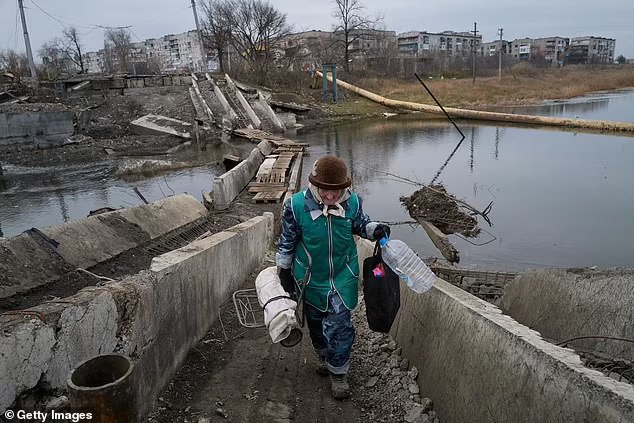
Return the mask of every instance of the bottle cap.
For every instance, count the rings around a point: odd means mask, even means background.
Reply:
[[[379,243],[381,247],[385,246],[388,242],[389,241],[388,237],[383,237],[383,238],[379,240]]]

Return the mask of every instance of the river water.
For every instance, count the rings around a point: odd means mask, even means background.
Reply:
[[[597,134],[463,121],[458,123],[466,136],[437,179],[453,194],[481,210],[493,200],[490,228],[480,217],[481,236],[468,242],[455,236],[449,237],[461,254],[461,266],[494,270],[516,270],[538,267],[597,266],[634,266],[634,221],[631,217],[634,206],[634,137]],[[418,186],[402,182],[402,178],[429,184],[460,141],[459,133],[444,120],[420,120],[416,114],[376,120],[356,122],[302,133],[296,140],[310,144],[304,165],[304,182],[315,159],[324,154],[336,154],[347,160],[353,176],[354,188],[363,198],[365,211],[376,220],[399,222],[412,220],[398,199],[414,192]],[[92,165],[53,169],[5,168],[6,174],[12,174],[9,187],[0,192],[0,224],[5,236],[11,236],[31,227],[42,227],[84,217],[91,210],[103,207],[124,207],[141,204],[131,188],[137,186],[150,202],[175,193],[188,192],[200,199],[202,190],[210,190],[214,176],[224,171],[221,166],[212,165],[178,171],[136,182],[125,182]],[[515,108],[513,112],[634,122],[634,90],[524,108]],[[423,257],[440,255],[421,228],[404,224],[393,226],[392,237],[404,240]]]

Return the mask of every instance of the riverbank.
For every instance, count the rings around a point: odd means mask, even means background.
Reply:
[[[25,166],[51,166],[109,160],[113,156],[166,156],[185,140],[170,136],[143,136],[130,133],[130,123],[134,118],[147,114],[162,114],[188,121],[195,115],[186,86],[134,89],[121,96],[106,98],[92,112],[86,132],[91,138],[80,143],[43,150],[3,152],[1,162]],[[574,66],[540,69],[520,64],[511,69],[505,69],[501,81],[497,78],[457,79],[426,78],[425,83],[443,106],[479,110],[500,110],[507,106],[532,105],[547,100],[567,99],[602,91],[610,91],[634,87],[634,65],[583,67]],[[312,86],[293,90],[277,87],[273,87],[272,98],[277,101],[307,105],[311,110],[296,115],[297,123],[303,126],[303,130],[362,119],[383,117],[384,113],[405,112],[386,107],[339,88],[337,103],[323,99],[320,81],[315,81]],[[382,77],[363,77],[341,74],[341,79],[382,96],[392,99],[435,105],[434,101],[417,80],[406,80]],[[220,129],[205,132],[205,142],[216,142],[221,140]],[[77,107],[80,100],[74,99],[54,98],[72,107]]]
[[[520,64],[511,69],[504,69],[501,81],[496,77],[476,78],[475,83],[471,78],[463,79],[425,79],[425,83],[443,106],[461,108],[489,109],[504,106],[531,105],[547,100],[557,100],[573,98],[601,91],[610,91],[634,87],[634,65],[604,66],[591,67],[570,66],[559,68],[549,68],[541,69]],[[435,105],[434,101],[416,79],[406,81],[388,78],[359,78],[348,81],[378,94],[393,99]]]
[[[421,74],[426,84],[442,106],[487,111],[498,111],[506,107],[535,105],[547,100],[563,100],[604,91],[614,91],[634,87],[634,65],[604,66],[589,67],[583,66],[569,66],[561,68],[547,68],[541,69],[521,64],[511,69],[504,69],[502,79],[495,77],[470,79],[440,78],[427,78]],[[321,81],[317,81],[313,90],[294,93],[273,93],[273,98],[282,101],[308,104],[312,111],[298,117],[298,122],[308,128],[327,125],[335,125],[343,122],[368,118],[382,117],[384,113],[411,113],[386,107],[339,88],[337,102],[322,100]],[[362,77],[352,74],[339,74],[339,79],[390,99],[407,101],[436,106],[435,102],[416,78],[408,80],[386,77]]]

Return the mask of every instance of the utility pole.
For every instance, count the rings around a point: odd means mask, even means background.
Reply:
[[[31,75],[32,78],[37,79],[37,75],[34,63],[27,27],[24,11],[23,4],[23,0],[18,0],[19,10],[20,10],[21,18],[24,34],[24,38],[29,66]]]
[[[195,1],[196,0],[191,0],[191,2],[195,23],[200,45],[201,60],[199,63],[199,70],[204,71],[207,66],[203,66],[206,58],[202,34],[200,28]]]
[[[500,82],[502,78],[502,55],[503,39],[502,41],[503,35],[503,28],[500,28],[499,31],[500,38],[499,53],[499,61],[498,78]]]
[[[473,83],[475,83],[476,75],[476,50],[477,52],[476,45],[476,40],[477,40],[476,36],[478,31],[477,30],[477,23],[474,22],[473,39],[473,44],[472,48],[473,56],[473,63],[472,67],[473,73]]]

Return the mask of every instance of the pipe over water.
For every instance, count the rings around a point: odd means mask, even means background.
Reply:
[[[634,135],[634,123],[617,121],[578,119],[552,117],[480,111],[445,107],[445,111],[451,116],[457,118],[472,119],[516,123],[570,128],[620,132]],[[368,99],[388,107],[418,111],[433,114],[443,114],[441,107],[405,101],[389,99],[353,85],[337,78],[337,85]],[[315,71],[320,76],[324,75],[319,71]],[[328,80],[332,81],[332,77],[327,75]]]

